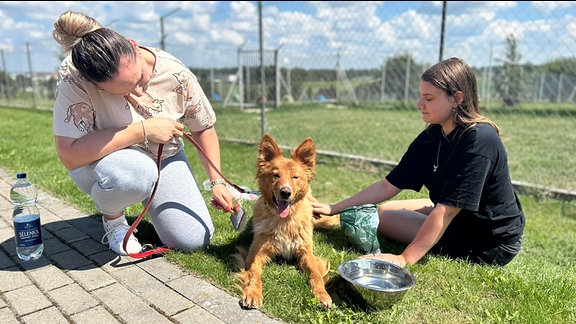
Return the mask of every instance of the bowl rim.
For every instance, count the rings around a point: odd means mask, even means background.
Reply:
[[[359,259],[359,258],[342,262],[338,267],[338,272],[342,278],[343,278],[352,285],[361,287],[370,290],[382,292],[401,292],[406,291],[410,289],[415,285],[416,281],[416,277],[407,269],[390,262],[385,261],[376,259]],[[381,264],[392,267],[398,270],[404,274],[411,279],[409,284],[399,288],[377,288],[356,282],[346,275],[344,269],[346,265],[354,263],[358,264],[359,262],[366,263],[376,263]]]

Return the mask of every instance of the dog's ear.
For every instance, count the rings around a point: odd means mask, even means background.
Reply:
[[[292,153],[292,158],[301,161],[308,168],[309,172],[309,179],[312,180],[314,176],[315,165],[316,159],[316,151],[315,144],[312,139],[308,136]]]
[[[276,142],[269,134],[265,134],[261,140],[259,147],[259,151],[258,162],[259,165],[264,162],[268,162],[273,160],[276,156],[282,156],[282,151]]]

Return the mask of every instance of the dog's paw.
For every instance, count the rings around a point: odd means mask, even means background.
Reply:
[[[325,292],[320,294],[316,297],[319,299],[321,305],[325,308],[331,308],[332,304],[332,300],[330,296],[327,292]]]
[[[253,294],[244,294],[241,304],[244,308],[252,309],[256,309],[261,307],[262,305],[263,299],[261,294],[259,295],[255,293],[251,293]]]

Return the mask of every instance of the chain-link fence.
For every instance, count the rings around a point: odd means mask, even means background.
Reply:
[[[420,3],[426,10],[407,11],[402,2],[342,2],[342,8],[312,22],[302,17],[303,7],[316,6],[317,11],[321,10],[322,2],[295,2],[262,2],[262,18],[255,14],[250,23],[262,26],[263,43],[267,47],[262,49],[245,45],[233,48],[218,48],[195,56],[228,56],[237,66],[226,67],[191,67],[215,105],[230,109],[246,110],[253,107],[281,108],[290,105],[319,104],[360,109],[364,107],[414,107],[419,96],[418,88],[420,73],[441,58],[456,56],[464,58],[476,72],[483,113],[501,125],[512,165],[519,158],[538,172],[526,172],[511,167],[515,180],[562,191],[575,191],[576,137],[574,130],[576,113],[576,60],[572,54],[576,52],[576,43],[570,27],[576,18],[568,13],[556,2],[533,2],[529,13],[515,10],[519,22],[513,25],[503,20],[491,20],[488,28],[478,28],[493,35],[490,42],[480,41],[475,37],[462,37],[460,31],[466,23],[467,15],[489,15],[491,11],[475,12],[471,2]],[[20,105],[51,109],[56,80],[54,73],[39,73],[22,68],[20,73],[6,73],[5,55],[29,56],[29,44],[21,52],[1,53],[4,69],[1,73],[0,105]],[[366,18],[375,10],[383,11],[382,16],[404,26],[404,35],[391,35],[391,28],[383,21],[376,22]],[[356,141],[352,137],[331,150],[347,154],[355,154]],[[372,33],[358,33],[356,26],[379,23],[380,27]],[[281,4],[285,12],[282,26],[273,16],[274,9]],[[287,28],[307,37],[278,39]],[[259,138],[262,130],[257,126],[246,136],[249,141]],[[362,45],[347,46],[347,40],[363,40]],[[415,35],[426,35],[424,42],[413,42]],[[400,155],[369,157],[398,160]],[[551,29],[557,36],[557,40],[543,35]],[[301,39],[316,40],[314,44],[302,44]],[[450,13],[457,10],[467,14],[457,16]],[[419,129],[406,129],[414,135]],[[308,47],[305,55],[300,49],[304,46]],[[270,124],[272,130],[283,126]],[[258,39],[258,35],[251,35],[250,39]],[[171,52],[170,42],[165,48]],[[540,159],[548,154],[548,160]]]

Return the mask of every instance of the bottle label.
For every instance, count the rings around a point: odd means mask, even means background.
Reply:
[[[42,243],[41,229],[40,224],[40,219],[38,214],[37,218],[33,220],[22,222],[14,222],[15,231],[16,243],[18,247],[25,247],[37,245]]]

